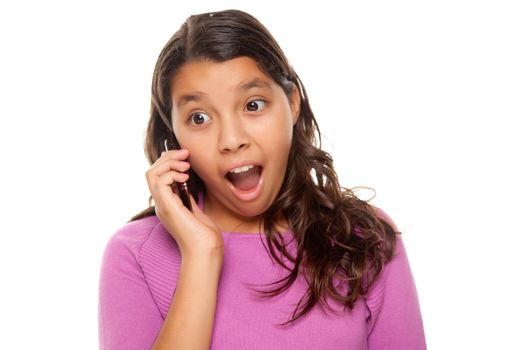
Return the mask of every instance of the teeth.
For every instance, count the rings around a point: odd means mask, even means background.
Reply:
[[[236,174],[248,171],[254,167],[254,165],[245,165],[247,166],[243,166],[230,170],[231,173],[236,173]]]

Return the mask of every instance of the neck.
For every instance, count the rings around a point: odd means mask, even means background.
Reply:
[[[229,211],[223,207],[217,208],[220,203],[216,203],[206,198],[203,205],[204,213],[210,217],[217,225],[221,231],[230,232],[240,232],[250,234],[259,233],[264,231],[263,221],[264,217],[264,214],[252,217],[243,216]],[[278,231],[283,232],[288,230],[288,225],[286,220],[281,217],[281,218],[277,220],[276,227]]]

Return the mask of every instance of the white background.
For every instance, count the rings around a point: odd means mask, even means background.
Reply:
[[[132,216],[146,207],[149,195],[144,174],[149,167],[141,146],[148,116],[152,72],[160,50],[189,14],[232,8],[242,9],[256,16],[274,35],[304,82],[325,138],[325,148],[333,154],[343,186],[370,186],[378,192],[372,203],[386,210],[402,231],[419,294],[429,349],[525,349],[522,336],[524,307],[523,297],[524,173],[523,167],[525,100],[525,12],[519,1],[453,1],[379,1],[338,3],[326,1],[307,4],[300,2],[192,1],[187,6],[180,1],[136,3],[132,2],[15,1],[0,5],[0,133],[1,169],[0,313],[2,349],[97,349],[98,274],[106,240]]]

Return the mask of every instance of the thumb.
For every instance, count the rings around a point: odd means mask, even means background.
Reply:
[[[197,213],[202,213],[202,211],[196,202],[192,194],[190,192],[190,199],[192,210],[194,213],[199,212]]]
[[[190,200],[192,208],[192,212],[195,217],[201,219],[199,220],[203,220],[207,221],[207,215],[204,213],[196,202],[192,194],[190,192]]]
[[[190,193],[190,199],[192,207],[192,212],[195,218],[206,224],[211,227],[217,228],[217,226],[210,217],[205,214],[197,204],[194,199],[194,198]]]

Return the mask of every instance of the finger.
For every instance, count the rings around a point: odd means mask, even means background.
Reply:
[[[189,155],[189,151],[186,149],[181,149],[179,150],[173,150],[165,151],[161,152],[161,156],[158,158],[173,159],[178,159],[182,160],[187,158]]]
[[[174,171],[170,171],[158,177],[155,186],[159,189],[163,190],[167,187],[171,187],[172,184],[177,185],[173,183],[177,182],[180,183],[185,182],[188,180],[189,176],[188,174]]]
[[[174,181],[181,182],[187,181],[188,177],[186,173],[190,166],[187,162],[182,161],[180,162],[165,163],[154,166],[147,171],[145,175],[147,180],[148,187],[151,193],[153,194],[155,190],[156,183],[158,182],[159,178],[168,173],[172,173],[168,179],[171,177],[172,181],[170,183]],[[184,176],[176,176],[176,174],[184,174]],[[165,182],[162,183],[165,184]]]
[[[196,218],[197,218],[202,221],[207,222],[208,222],[207,216],[206,215],[201,209],[196,202],[193,196],[190,193],[190,199],[192,207],[192,211]]]
[[[207,222],[205,215],[200,208],[196,202],[193,196],[190,192],[190,199],[192,210],[193,215],[200,221],[203,222]]]
[[[185,172],[189,170],[190,166],[189,162],[182,160],[167,160],[153,165],[147,172],[149,176],[159,176],[169,171]]]
[[[192,209],[192,210],[194,213],[197,212],[202,212],[200,208],[194,199],[193,195],[190,192],[190,198]]]
[[[168,159],[175,160],[183,160],[189,157],[189,151],[185,149],[180,149],[182,150],[176,150],[162,151],[160,156],[155,161],[152,165],[154,165],[163,162],[163,161]]]
[[[148,185],[151,193],[154,197],[161,196],[169,200],[173,195],[170,193],[175,193],[178,197],[178,194],[176,182],[184,182],[188,180],[189,176],[186,174],[173,171],[170,171],[154,179],[148,180]]]
[[[204,213],[195,201],[193,197],[193,196],[190,195],[190,199],[192,204],[192,210],[194,217],[198,219],[201,222],[207,225],[211,228],[216,228],[218,229],[216,224],[209,216]]]

